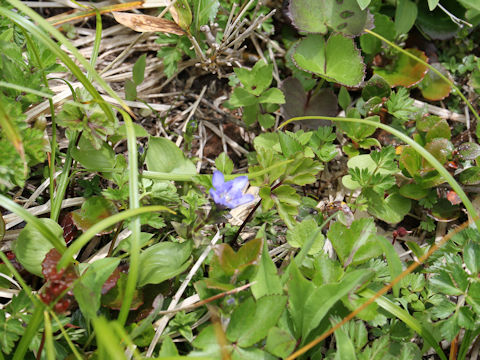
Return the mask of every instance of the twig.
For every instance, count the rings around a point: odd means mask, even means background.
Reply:
[[[187,276],[180,287],[177,291],[169,306],[167,310],[169,311],[174,309],[178,303],[189,283],[208,255],[213,247],[218,241],[221,238],[219,230],[217,232],[210,243],[200,256],[197,261],[191,269]],[[160,320],[155,323],[157,327],[156,333],[149,346],[146,355],[147,358],[152,356],[154,349],[167,325],[169,320],[172,316],[171,313],[163,316]]]
[[[195,113],[199,105],[201,100],[206,92],[207,86],[205,85],[202,89],[200,95],[192,106],[192,109],[191,109],[189,114],[182,127],[181,132],[183,134],[185,133],[189,122]],[[181,134],[176,141],[176,146],[177,144],[178,148],[183,140],[183,136]]]

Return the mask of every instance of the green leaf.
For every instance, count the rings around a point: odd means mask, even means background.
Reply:
[[[469,9],[473,9],[479,11],[480,11],[480,3],[479,3],[475,0],[459,0],[459,1],[465,8]]]
[[[76,226],[84,232],[100,221],[118,213],[118,210],[114,202],[101,196],[93,196],[86,200],[82,205],[81,209],[72,212],[72,219]],[[102,235],[107,234],[113,231],[113,227],[109,227],[96,235]]]
[[[374,14],[374,32],[384,37],[388,40],[392,41],[396,38],[396,33],[395,26],[388,16],[378,13]],[[360,44],[363,51],[368,54],[374,55],[381,52],[382,43],[379,39],[374,36],[370,34],[362,34],[360,37]]]
[[[335,355],[335,360],[355,360],[357,359],[354,345],[344,328],[344,325],[334,332],[337,346],[337,351]],[[331,317],[330,322],[333,327],[339,320],[336,316],[334,321]]]
[[[469,239],[464,247],[463,256],[465,264],[468,269],[474,276],[479,273],[480,269],[480,256],[479,258],[480,250],[480,245],[475,240]]]
[[[71,152],[73,159],[77,161],[85,167],[86,169],[94,171],[110,171],[114,168],[115,164],[115,153],[111,147],[105,142],[101,142],[100,148],[96,149],[92,144],[86,137],[82,136],[79,142],[78,147],[74,147]]]
[[[372,218],[362,218],[364,219],[354,220],[349,229],[348,227],[339,222],[334,223],[330,228],[327,235],[328,238],[331,242],[341,262],[345,267],[366,262],[370,259],[381,254],[382,248],[378,246],[378,242],[376,232],[376,228]]]
[[[433,125],[428,131],[425,137],[425,141],[428,143],[437,138],[442,138],[450,140],[451,136],[451,132],[450,127],[448,123],[445,119],[441,119]]]
[[[356,47],[352,39],[345,37],[340,34],[335,34],[330,36],[327,43],[322,35],[310,35],[300,41],[295,47],[292,58],[296,65],[301,69],[318,75],[330,81],[337,82],[346,86],[358,86],[363,80],[365,67],[360,52]]]
[[[254,105],[258,103],[258,98],[243,88],[238,87],[234,89],[233,93],[229,101],[230,104],[235,107],[249,106]]]
[[[439,2],[439,0],[428,0],[428,4],[430,11],[434,10],[438,4]]]
[[[391,242],[382,236],[378,236],[377,239],[382,247],[387,260],[389,272],[390,272],[390,277],[391,281],[401,274],[403,269],[402,267],[402,263],[397,252]],[[399,282],[393,286],[393,292],[395,297],[399,297],[400,286]]]
[[[420,155],[416,150],[409,146],[404,146],[399,161],[402,166],[407,170],[411,177],[417,176],[422,169],[422,159]]]
[[[338,102],[342,109],[346,110],[348,106],[349,106],[351,102],[351,98],[346,88],[342,86],[340,89],[338,97]]]
[[[277,269],[275,265],[270,257],[268,250],[267,242],[264,241],[262,254],[260,260],[258,271],[253,279],[254,283],[251,288],[252,289],[252,293],[256,299],[258,299],[266,295],[282,294],[282,286],[280,280],[280,278],[277,273]]]
[[[162,137],[150,137],[148,144],[148,149],[146,157],[147,170],[152,171],[167,173],[195,175],[196,173],[196,167],[190,160],[185,158],[184,153],[171,141]]]
[[[459,175],[459,180],[462,184],[467,185],[476,185],[480,183],[480,167],[476,166],[474,166],[462,171]]]
[[[373,97],[386,98],[390,97],[391,91],[390,85],[386,81],[386,80],[379,75],[375,74],[368,80],[366,84],[361,93],[363,100],[367,101],[373,98]]]
[[[251,70],[243,68],[234,68],[234,71],[240,81],[244,86],[244,90],[253,95],[258,96],[264,92],[270,85],[272,81],[273,77],[273,64],[268,65],[260,59],[254,66]]]
[[[0,346],[3,353],[7,355],[11,352],[20,336],[24,334],[25,330],[20,320],[10,317],[7,320],[5,311],[0,311]]]
[[[410,210],[411,206],[411,200],[403,197],[396,193],[390,195],[385,198],[377,192],[370,190],[367,196],[368,198],[368,212],[380,219],[391,224],[395,224],[403,220]]]
[[[30,223],[28,223],[22,230],[13,244],[13,250],[17,259],[27,271],[40,277],[43,277],[41,265],[47,253],[54,247],[48,239]],[[63,236],[63,229],[53,220],[46,218],[42,218],[37,220],[39,221],[48,227],[53,234],[64,243]]]
[[[144,80],[144,76],[146,64],[146,54],[143,54],[138,58],[133,67],[132,73],[133,81],[136,86],[140,85]]]
[[[425,145],[425,149],[433,155],[441,164],[445,164],[448,159],[450,158],[452,153],[454,149],[453,144],[448,140],[444,138],[436,138],[431,141]]]
[[[337,127],[344,131],[347,135],[349,137],[357,142],[359,142],[365,139],[376,131],[376,127],[355,122],[338,122]],[[367,118],[365,118],[371,121],[380,122],[379,116],[372,116]]]
[[[263,93],[261,95],[258,99],[258,102],[261,103],[282,104],[286,103],[285,102],[285,98],[283,93],[280,89],[276,88],[271,88],[269,89]]]
[[[356,0],[345,0],[341,1],[331,0],[310,1],[306,0],[290,0],[289,15],[293,23],[300,31],[325,34],[327,31],[327,26],[331,28],[336,32],[340,32],[350,36],[357,36],[366,28],[371,28],[371,14],[367,11],[363,11],[370,1],[362,0],[361,4]]]
[[[214,253],[215,255],[211,262],[212,277],[217,278],[225,275],[229,277],[236,275],[237,277],[244,272],[249,269],[254,265],[256,265],[262,250],[262,238],[257,238],[248,242],[241,247],[237,253],[227,244],[223,244],[217,245],[214,249]]]
[[[430,286],[433,291],[437,291],[446,295],[460,295],[464,293],[459,289],[457,287],[454,283],[450,275],[444,270],[440,270],[437,275],[430,279]]]
[[[137,92],[135,83],[130,79],[127,79],[125,82],[125,96],[126,100],[133,101],[137,99]]]
[[[204,25],[208,25],[209,22],[214,20],[220,6],[220,2],[217,0],[193,0],[193,11],[194,15],[193,24],[193,28],[195,32],[199,32],[200,26]]]
[[[170,11],[175,22],[184,30],[188,30],[192,22],[192,13],[189,5],[187,0],[177,0],[174,4]]]
[[[262,297],[255,302],[253,298],[249,298],[237,307],[232,314],[226,334],[227,338],[233,342],[237,342],[239,346],[248,347],[253,345],[267,336],[268,332],[277,322],[285,308],[287,297],[284,295],[271,295]]]
[[[426,197],[428,195],[429,191],[428,189],[424,189],[419,185],[415,183],[408,183],[404,185],[402,185],[399,189],[399,194],[407,198],[415,200],[419,200]]]
[[[324,237],[319,228],[315,220],[311,219],[306,219],[301,222],[297,223],[293,229],[287,229],[287,240],[288,244],[295,248],[302,248],[307,240],[309,240],[312,235],[317,234],[316,238],[313,240],[313,244],[307,254],[313,255],[321,251],[324,245]]]
[[[273,116],[273,115],[266,113],[268,114],[258,114],[258,121],[261,126],[266,129],[268,129],[272,127],[275,123],[275,119]]]
[[[290,333],[285,330],[281,329],[277,327],[273,327],[269,330],[267,338],[265,349],[272,354],[278,357],[282,358],[286,358],[295,348],[296,340]]]
[[[139,262],[141,265],[139,269],[138,282],[138,286],[141,287],[147,284],[158,284],[179,274],[185,271],[191,263],[190,256],[192,249],[192,245],[191,240],[183,243],[162,242],[152,246],[141,252]]]
[[[316,287],[302,276],[296,265],[290,266],[290,278],[288,282],[288,286],[289,302],[288,307],[294,323],[295,327],[296,338],[302,337],[302,345],[306,342],[307,338],[311,331],[317,327],[328,312],[336,302],[349,293],[373,274],[360,270],[347,273],[339,283],[322,285],[323,286]]]
[[[233,162],[225,152],[222,152],[215,160],[215,165],[217,169],[218,170],[224,174],[231,174],[233,170],[234,166]]]
[[[90,265],[75,284],[73,291],[75,297],[84,316],[91,320],[96,317],[101,304],[100,299],[102,290],[102,286],[116,268],[120,262],[120,259],[116,258],[104,258],[96,261]]]
[[[176,357],[179,355],[176,347],[174,343],[169,336],[167,336],[163,338],[162,345],[159,354],[160,358],[169,357]]]
[[[384,68],[374,67],[374,73],[383,77],[392,87],[401,86],[408,88],[418,84],[425,76],[428,70],[427,66],[408,56],[402,53],[396,54],[396,56],[393,63]],[[418,57],[427,63],[428,59],[424,52],[417,49],[405,49],[410,53]]]
[[[442,78],[436,73],[429,69],[424,78],[419,84],[418,86],[422,93],[423,97],[429,100],[435,101],[439,101],[444,99],[450,94],[451,90],[451,85]],[[432,63],[431,65],[445,75],[448,79],[449,75],[445,68],[439,63]]]
[[[278,132],[278,136],[283,155],[287,156],[285,157],[290,157],[298,152],[303,150],[303,148],[301,144],[294,137],[294,136],[287,133],[282,132]]]
[[[473,160],[480,156],[480,145],[474,142],[465,142],[467,143],[463,143],[458,147],[458,151],[462,159],[469,160]]]
[[[395,28],[399,34],[407,34],[414,24],[416,19],[418,10],[416,3],[410,0],[397,0],[397,4],[395,14]]]
[[[371,0],[357,0],[357,2],[361,10],[365,10],[368,6],[370,4]]]

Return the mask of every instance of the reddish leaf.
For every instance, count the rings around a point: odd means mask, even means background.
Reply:
[[[111,309],[116,310],[120,310],[122,305],[124,296],[127,277],[125,273],[119,271],[119,277],[115,286],[105,294],[102,298],[102,305],[106,306]],[[143,303],[143,298],[142,293],[137,290],[135,290],[130,310],[137,310]]]
[[[91,227],[98,222],[118,212],[117,208],[113,202],[104,198],[100,196],[93,196],[84,202],[80,210],[77,210],[71,213],[73,222],[80,230],[85,231]],[[100,235],[107,234],[113,231],[113,227],[111,227],[103,231],[96,235]]]
[[[101,293],[104,295],[112,289],[117,283],[121,273],[120,267],[119,265],[109,277],[104,284],[103,284]]]
[[[428,70],[427,66],[404,54],[398,54],[398,56],[392,64],[388,65],[384,68],[375,68],[374,70],[375,74],[382,76],[392,87],[399,86],[403,86],[408,88],[417,84],[424,78]],[[428,59],[427,57],[422,51],[415,49],[406,49],[407,51],[423,60],[427,63]]]
[[[44,303],[49,304],[57,300],[54,306],[54,310],[59,313],[66,311],[73,303],[72,292],[67,290],[71,288],[74,282],[78,277],[72,265],[71,265],[65,269],[57,270],[57,265],[62,255],[55,249],[51,249],[47,254],[42,264],[42,273],[46,279],[47,283],[40,294],[40,298]],[[57,298],[66,291],[67,293],[60,299]]]
[[[73,240],[78,232],[78,230],[73,220],[72,213],[72,211],[64,216],[60,224],[64,231],[63,232],[63,236],[65,241],[67,245]]]

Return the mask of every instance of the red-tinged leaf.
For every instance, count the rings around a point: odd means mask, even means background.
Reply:
[[[429,100],[436,101],[442,100],[450,94],[451,90],[451,85],[443,79],[436,73],[429,69],[424,79],[420,82],[418,86],[422,93],[423,97]],[[444,75],[448,77],[449,75],[446,69],[439,63],[430,64]]]
[[[70,290],[72,287],[74,282],[78,277],[72,265],[71,265],[65,269],[57,270],[57,265],[62,255],[55,249],[51,249],[47,254],[42,264],[42,273],[47,281],[47,283],[40,294],[40,297],[43,302],[50,305],[52,302],[57,301],[54,306],[54,310],[58,313],[65,312],[73,303],[73,298]],[[66,291],[68,292],[60,299],[57,298]]]
[[[117,208],[113,202],[104,198],[100,196],[93,196],[84,202],[80,210],[77,210],[71,213],[73,222],[80,230],[85,231],[91,227],[98,222],[118,212]],[[113,227],[111,227],[103,231],[96,235],[100,235],[107,234],[113,231]]]
[[[123,25],[128,27],[135,31],[140,32],[161,32],[170,33],[178,35],[184,35],[185,33],[180,26],[178,26],[175,22],[147,15],[134,14],[117,12],[112,12],[116,21]]]
[[[101,293],[104,295],[108,292],[113,288],[114,288],[117,283],[121,273],[120,267],[119,265],[109,277],[104,284],[103,284]]]
[[[460,198],[455,191],[451,190],[447,193],[447,199],[449,200],[452,205],[457,205],[461,203],[462,202]]]
[[[116,310],[120,310],[123,302],[127,278],[127,274],[120,272],[119,277],[115,286],[102,297],[101,301],[103,305],[111,309]],[[143,295],[139,290],[135,290],[130,310],[137,310],[143,303]]]
[[[428,70],[427,66],[404,54],[398,54],[393,63],[383,68],[375,67],[374,72],[384,78],[392,87],[399,86],[403,86],[407,88],[411,87],[419,83],[425,76]],[[407,51],[423,60],[427,63],[428,59],[427,57],[422,51],[415,49],[407,49]]]
[[[73,239],[74,239],[78,232],[78,230],[73,220],[72,215],[72,211],[64,216],[60,224],[63,229],[63,236],[65,241],[67,245],[70,244]]]

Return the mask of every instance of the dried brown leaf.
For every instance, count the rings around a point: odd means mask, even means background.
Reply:
[[[116,12],[112,12],[116,21],[123,25],[132,29],[138,32],[161,32],[170,33],[178,35],[184,35],[185,33],[175,22],[147,15],[143,15],[127,13]]]

